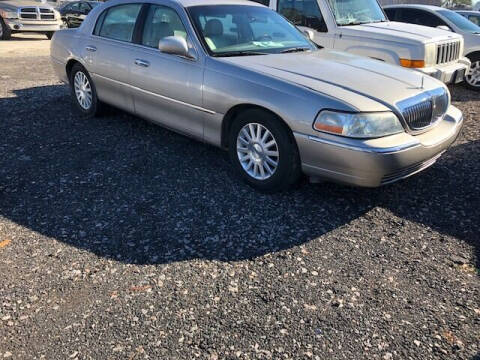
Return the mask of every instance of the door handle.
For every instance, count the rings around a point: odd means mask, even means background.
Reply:
[[[147,61],[140,59],[136,59],[135,62],[136,65],[144,67],[149,67],[150,65],[151,64]]]
[[[92,52],[94,52],[98,49],[94,46],[91,46],[89,45],[85,47],[86,50]]]

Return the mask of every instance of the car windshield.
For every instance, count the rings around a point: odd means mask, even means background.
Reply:
[[[457,13],[449,10],[439,10],[438,12],[449,20],[459,28],[463,31],[469,32],[477,34],[480,34],[480,27],[476,25],[464,17]]]
[[[337,25],[343,26],[363,24],[368,23],[388,21],[385,16],[381,8],[376,0],[328,0],[335,17]]]
[[[198,34],[213,56],[227,56],[260,55],[271,53],[293,52],[300,51],[310,51],[317,48],[299,30],[281,16],[268,8],[256,6],[238,5],[226,5],[214,6],[209,5],[189,7],[188,11]]]

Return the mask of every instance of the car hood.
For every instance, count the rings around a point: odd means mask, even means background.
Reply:
[[[407,42],[414,42],[429,43],[448,40],[459,39],[462,37],[449,31],[430,27],[412,24],[397,22],[385,22],[348,26],[341,27],[342,36],[362,36],[379,40],[395,41],[404,43]]]
[[[223,61],[303,87],[338,99],[361,111],[378,111],[386,108],[393,109],[395,104],[400,101],[417,95],[428,90],[445,86],[440,82],[419,72],[392,65],[376,60],[365,58],[342,52],[327,50],[320,50],[311,52],[220,58]],[[379,109],[379,104],[383,105]]]
[[[15,10],[21,7],[29,7],[33,6],[37,7],[54,9],[54,7],[49,4],[35,1],[21,0],[20,1],[16,0],[17,1],[0,1],[0,8],[3,9]]]

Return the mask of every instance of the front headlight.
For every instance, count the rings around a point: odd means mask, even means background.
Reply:
[[[59,20],[61,19],[61,15],[59,11],[55,10],[54,9],[55,19]]]
[[[13,11],[8,11],[0,10],[0,16],[5,19],[18,19],[18,13]]]
[[[345,113],[326,110],[319,113],[315,121],[313,126],[315,130],[349,137],[360,138],[369,138],[380,137],[399,133],[404,131],[403,127],[395,114],[391,112],[354,113]]]

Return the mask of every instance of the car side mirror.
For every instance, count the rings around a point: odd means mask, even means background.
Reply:
[[[314,32],[311,30],[305,29],[307,30],[303,30],[303,32],[307,37],[308,39],[313,41],[314,39]]]
[[[188,58],[193,58],[189,51],[187,41],[183,37],[175,36],[169,36],[160,40],[158,47],[161,52]]]
[[[451,28],[445,25],[440,25],[436,27],[436,28],[447,31],[451,32],[453,30],[449,29]]]

